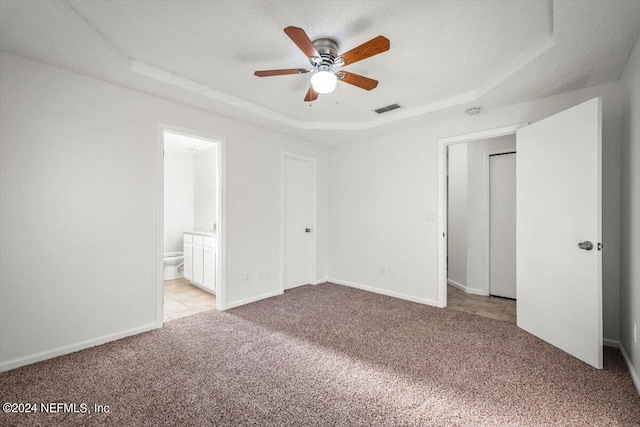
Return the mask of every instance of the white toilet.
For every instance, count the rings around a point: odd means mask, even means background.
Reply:
[[[164,265],[163,280],[170,280],[177,279],[183,277],[183,275],[180,271],[183,266],[184,255],[183,252],[172,252],[164,254]]]

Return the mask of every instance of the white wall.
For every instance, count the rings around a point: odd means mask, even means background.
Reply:
[[[624,71],[621,81],[622,100],[621,145],[621,252],[620,303],[620,341],[628,356],[636,373],[636,386],[640,390],[638,374],[640,374],[640,39],[638,39]],[[631,322],[638,324],[638,342],[633,344]]]
[[[448,273],[447,277],[449,281],[466,288],[467,280],[467,202],[468,198],[467,187],[468,183],[467,174],[468,167],[467,156],[467,144],[458,144],[448,147],[448,234]]]
[[[604,325],[605,337],[616,340],[618,336],[618,307],[619,273],[618,262],[619,223],[620,103],[619,82],[614,82],[495,110],[486,109],[479,116],[465,116],[461,110],[459,119],[436,123],[347,144],[333,148],[330,153],[330,221],[329,253],[330,277],[339,282],[365,286],[370,289],[411,299],[435,304],[437,297],[437,222],[426,222],[426,213],[437,213],[437,142],[441,138],[523,122],[534,122],[597,96],[603,96],[603,188],[604,224],[603,231],[605,246],[609,248],[604,254]],[[396,267],[396,277],[392,278],[378,274],[380,265]]]
[[[195,230],[213,231],[214,223],[217,222],[216,212],[217,206],[216,202],[217,186],[217,148],[213,148],[193,155],[194,167],[194,176],[193,199],[194,204],[193,213],[193,226]]]
[[[424,302],[435,303],[437,294],[437,223],[426,221],[426,213],[437,213],[437,139],[449,136],[543,118],[599,95],[603,97],[604,225],[604,337],[618,340],[618,308],[622,299],[622,317],[638,318],[638,255],[638,52],[637,45],[625,78],[625,125],[623,230],[624,234],[623,291],[619,299],[620,137],[620,84],[615,82],[466,117],[407,130],[333,148],[328,155],[326,148],[185,106],[4,53],[0,53],[0,291],[0,371],[155,326],[158,198],[157,121],[224,137],[227,144],[227,302],[231,304],[277,292],[279,229],[279,186],[280,150],[318,158],[318,280],[325,277]],[[270,267],[272,278],[244,284],[244,273]],[[379,275],[379,265],[395,268],[396,278]],[[630,350],[637,366],[639,351]],[[623,344],[629,335],[623,330]]]
[[[295,152],[318,159],[318,278],[326,277],[327,195],[327,152],[326,148],[178,104],[5,53],[0,53],[0,254],[0,369],[3,370],[144,330],[156,327],[157,254],[161,251],[157,237],[159,211],[158,190],[160,184],[157,130],[158,121],[226,138],[227,220],[227,305],[274,293],[278,291],[279,257],[280,193],[280,150]],[[244,273],[267,267],[273,272],[270,278],[245,284]]]
[[[516,135],[507,135],[468,143],[468,213],[467,236],[467,287],[474,290],[488,294],[489,288],[486,278],[487,269],[486,260],[486,245],[489,238],[486,232],[486,223],[488,216],[486,201],[488,190],[485,185],[485,152],[505,148],[515,148]]]
[[[183,232],[193,229],[194,219],[194,158],[192,154],[169,150],[165,150],[164,161],[164,253],[183,251]]]

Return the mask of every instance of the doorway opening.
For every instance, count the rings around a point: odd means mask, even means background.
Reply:
[[[516,133],[517,139],[516,221],[517,271],[517,326],[598,369],[602,369],[602,282],[602,98],[593,98],[524,127],[516,125],[439,140],[438,151],[439,164],[438,199],[439,203],[438,230],[440,234],[438,246],[438,305],[443,307],[447,306],[447,194],[446,190],[447,170],[446,154],[450,145]]]
[[[516,324],[515,227],[515,133],[451,145],[447,147],[447,243],[447,307],[453,309],[509,322]]]
[[[159,322],[164,322],[216,309],[223,309],[222,252],[221,238],[224,232],[223,201],[223,140],[173,126],[159,125],[159,135],[161,154],[161,189],[158,194],[160,202],[159,241],[160,252],[159,258]]]
[[[524,124],[443,139],[439,145],[440,165],[439,201],[440,211],[439,233],[442,237],[439,250],[441,268],[439,272],[439,306],[505,321],[516,324],[515,277],[515,173],[514,154],[505,168],[504,161],[496,160],[501,155],[509,157],[507,153],[515,153],[515,131]],[[512,197],[508,201],[505,196]]]

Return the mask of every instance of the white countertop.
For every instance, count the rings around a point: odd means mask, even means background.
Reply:
[[[217,236],[216,232],[210,231],[185,231],[184,234],[198,235],[210,237],[217,237]]]

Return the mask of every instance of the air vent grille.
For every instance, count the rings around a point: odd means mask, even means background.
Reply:
[[[401,105],[397,104],[399,103],[395,103],[384,107],[379,108],[375,110],[374,111],[379,114],[382,114],[386,112],[401,108]]]

